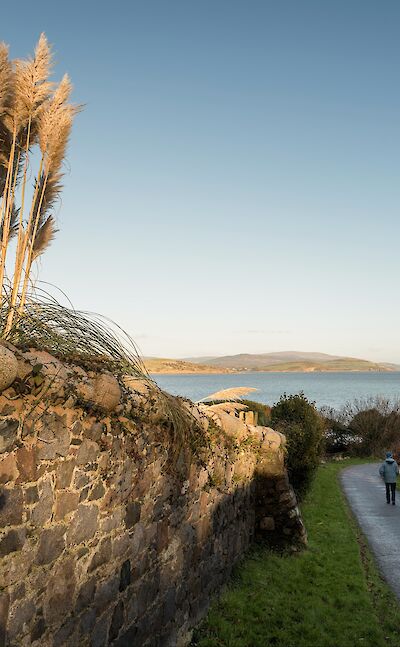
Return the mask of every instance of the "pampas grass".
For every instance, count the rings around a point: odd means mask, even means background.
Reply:
[[[31,284],[31,270],[37,258],[43,254],[53,239],[57,230],[53,211],[62,191],[63,164],[74,118],[80,108],[70,103],[72,84],[67,74],[57,86],[49,79],[53,65],[53,59],[51,49],[44,34],[41,34],[33,57],[26,60],[9,60],[8,47],[0,43],[0,235],[1,239],[0,260],[0,306],[6,305],[7,311],[3,335],[9,335],[18,316],[24,316],[26,302]],[[16,238],[14,263],[8,257],[9,245],[12,238]],[[29,177],[33,177],[33,191],[27,204]],[[11,276],[7,276],[6,265],[13,268]],[[33,169],[33,161],[37,159],[37,169]],[[33,154],[36,148],[38,154]]]

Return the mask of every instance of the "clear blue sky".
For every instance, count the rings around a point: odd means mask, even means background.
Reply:
[[[12,57],[28,55],[43,30],[54,45],[57,61],[56,78],[69,71],[75,86],[75,100],[87,104],[84,112],[78,117],[71,141],[63,202],[58,216],[61,232],[42,262],[41,277],[66,291],[76,307],[101,312],[127,328],[146,355],[178,356],[293,350],[323,351],[400,362],[400,217],[400,3],[396,0],[283,1],[181,0],[95,2],[91,0],[58,3],[37,1],[3,6],[1,38],[11,45]]]

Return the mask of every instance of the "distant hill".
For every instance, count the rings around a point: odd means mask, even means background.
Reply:
[[[230,369],[226,369],[215,366],[209,366],[205,364],[195,364],[185,360],[170,359],[164,358],[144,358],[144,363],[149,373],[177,374],[222,373],[227,373],[234,372]]]
[[[349,357],[344,357],[322,353],[285,351],[261,354],[240,354],[231,356],[190,358],[190,364],[205,365],[206,362],[208,367],[217,367],[221,369],[229,369],[233,371],[268,371],[291,372],[344,371],[379,371],[386,372],[400,369],[396,365],[385,363],[376,363],[361,359]]]

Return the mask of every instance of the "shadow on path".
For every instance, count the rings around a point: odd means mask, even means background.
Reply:
[[[384,484],[378,473],[380,463],[374,463],[350,467],[343,470],[340,477],[344,492],[363,532],[367,538],[369,545],[375,556],[380,570],[400,601],[400,489],[397,490],[396,506],[387,505]]]

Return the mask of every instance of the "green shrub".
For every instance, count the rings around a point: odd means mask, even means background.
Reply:
[[[250,411],[252,411],[258,414],[258,425],[263,426],[269,426],[271,417],[271,407],[265,404],[258,402],[250,400],[245,399],[241,402],[246,405]]]
[[[323,444],[324,422],[317,410],[314,403],[310,402],[302,392],[295,395],[289,395],[283,394],[278,402],[271,408],[271,424],[277,430],[285,434],[287,439],[287,466],[291,482],[298,495],[303,496],[310,485],[319,462]]]

